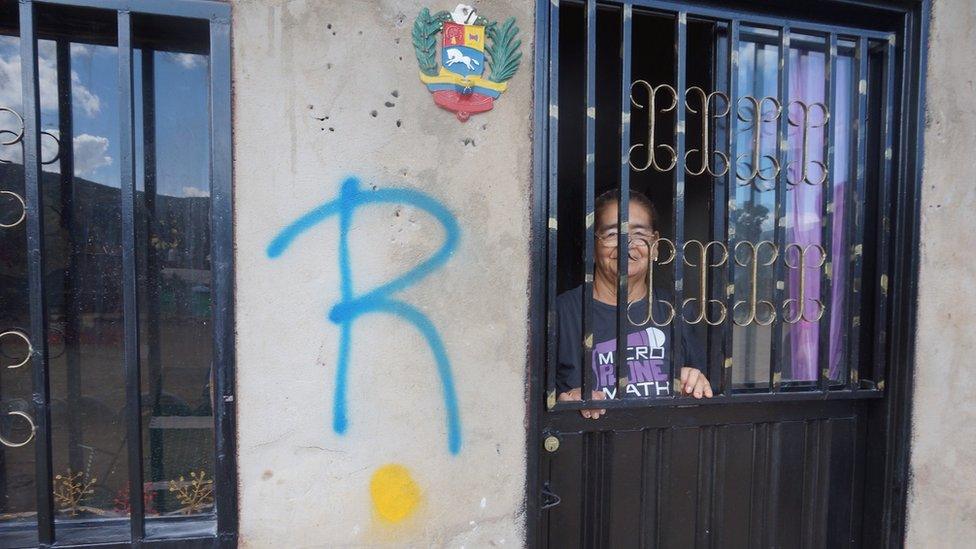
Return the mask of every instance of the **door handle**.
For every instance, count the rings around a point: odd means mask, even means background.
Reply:
[[[541,510],[547,510],[553,508],[561,503],[561,498],[550,489],[549,481],[546,481],[543,486],[541,491],[542,501]]]

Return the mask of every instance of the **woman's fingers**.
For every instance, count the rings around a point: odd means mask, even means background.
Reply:
[[[567,391],[559,394],[556,401],[577,401],[581,400],[581,392],[579,388],[574,388]]]
[[[683,382],[684,394],[692,394],[701,375],[700,371],[694,368],[689,368],[687,379]]]
[[[559,394],[557,400],[562,402],[571,401],[581,401],[581,388],[574,388]],[[598,419],[607,412],[605,409],[583,409],[579,411],[585,419]],[[607,397],[602,390],[594,390],[591,394],[591,400],[603,400]]]
[[[697,369],[690,368],[690,372],[686,383],[683,387],[684,392],[698,399],[703,397],[708,398],[712,398],[713,394],[710,384],[706,376]]]
[[[561,402],[572,401],[581,401],[581,388],[574,388],[559,394],[557,400]],[[596,410],[583,409],[585,410],[580,410],[581,415],[585,418],[589,419]]]
[[[606,409],[590,409],[590,419],[599,419],[602,415],[606,414]],[[606,399],[605,393],[601,390],[593,390],[591,393],[591,400],[602,400]]]

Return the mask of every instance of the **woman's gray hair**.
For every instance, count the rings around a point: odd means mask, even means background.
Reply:
[[[658,230],[658,213],[652,201],[644,194],[638,191],[630,190],[629,195],[630,202],[639,204],[649,211],[651,218],[651,226],[652,230]],[[595,200],[595,211],[597,215],[605,207],[611,204],[619,204],[620,198],[620,193],[619,189],[614,188],[600,194]]]

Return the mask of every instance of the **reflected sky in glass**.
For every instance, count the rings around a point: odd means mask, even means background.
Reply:
[[[205,134],[207,118],[207,57],[202,55],[166,52],[155,55],[155,79],[167,82],[167,92],[156,96],[157,110],[168,115],[157,118],[157,139],[168,144],[159,153],[158,193],[171,196],[204,196],[209,194],[209,174],[207,142],[200,139],[201,129]],[[118,131],[119,110],[117,89],[118,69],[115,47],[71,44],[75,176],[118,188],[120,177]],[[39,44],[39,71],[43,129],[57,136],[57,68],[54,42],[42,40]],[[16,37],[0,36],[0,104],[22,113],[19,41]],[[52,158],[56,145],[52,139],[46,137],[41,140],[45,158]],[[19,146],[0,152],[4,159],[21,162]],[[13,116],[1,115],[0,129],[17,130]],[[134,56],[134,68],[137,75],[141,70],[141,57],[137,49]],[[57,162],[45,167],[46,171],[58,171]],[[141,119],[136,117],[136,134],[141,134]]]

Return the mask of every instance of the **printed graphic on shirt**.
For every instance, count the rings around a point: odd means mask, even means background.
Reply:
[[[670,395],[670,382],[665,361],[666,335],[661,329],[651,327],[644,330],[628,334],[626,353],[626,369],[621,368],[620,375],[628,375],[628,383],[625,394],[620,397],[664,397]],[[609,340],[597,343],[594,349],[592,368],[597,380],[597,386],[602,389],[608,399],[616,398],[618,389],[614,374],[616,359],[616,337]]]

